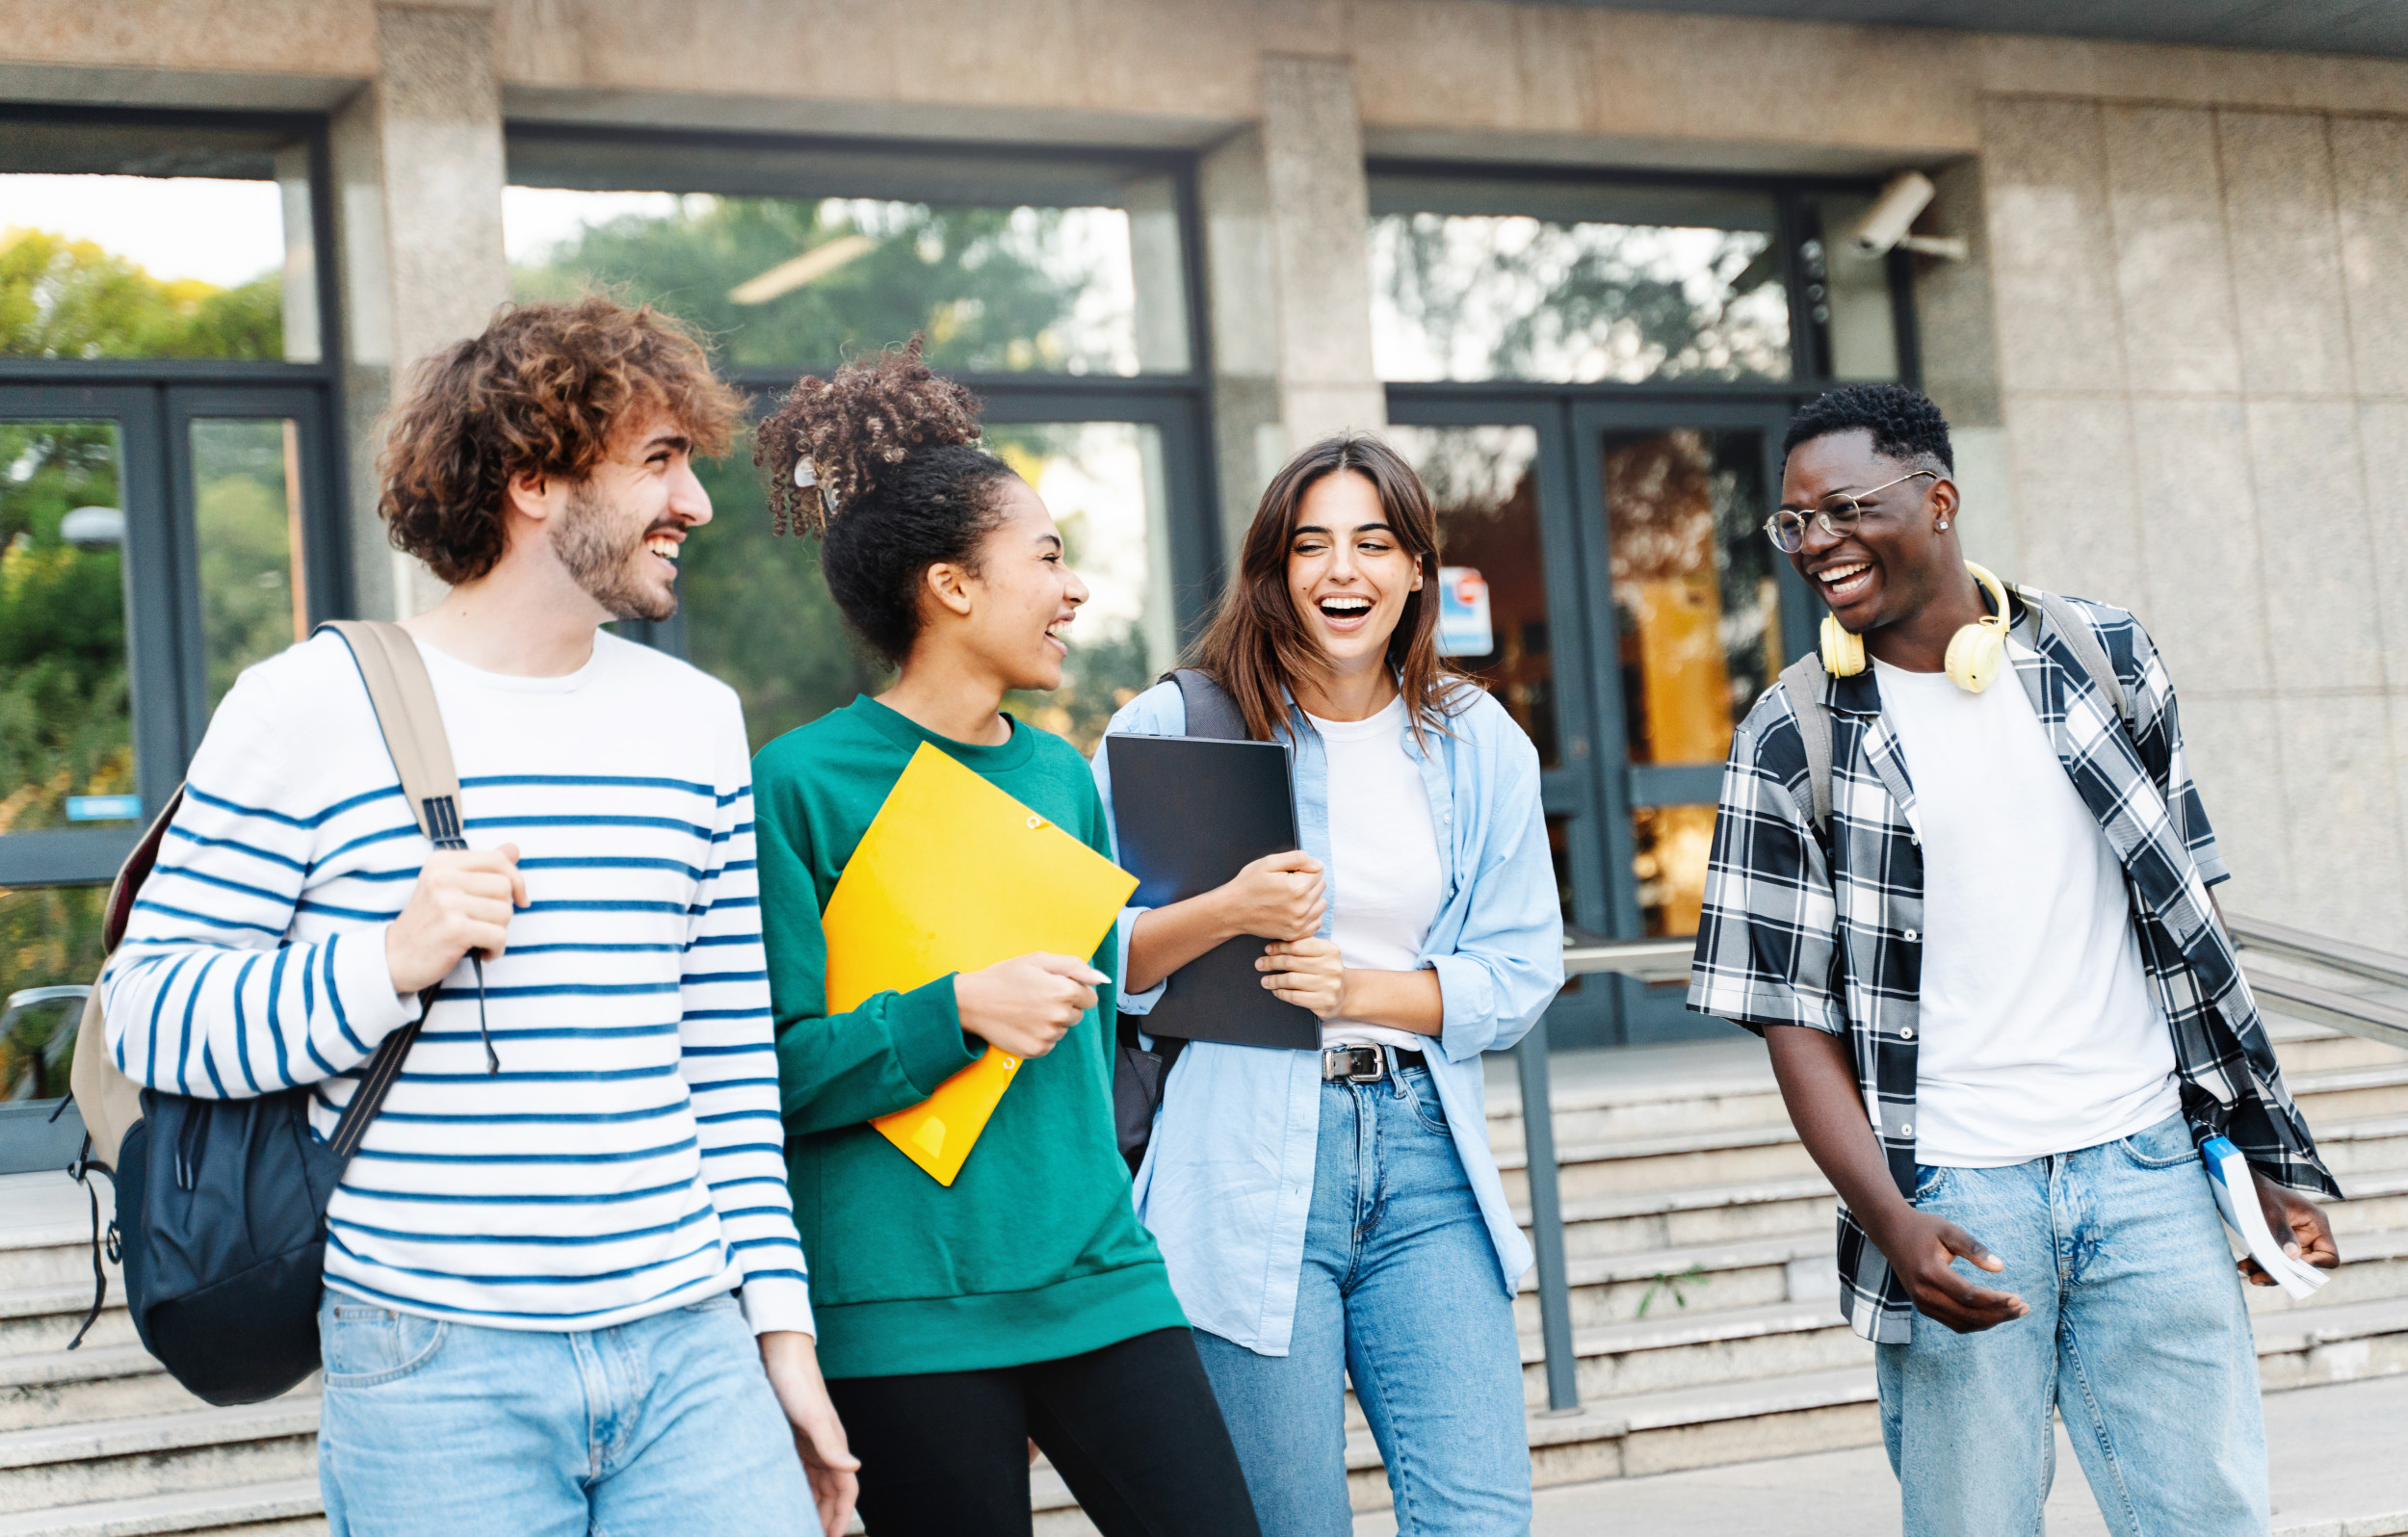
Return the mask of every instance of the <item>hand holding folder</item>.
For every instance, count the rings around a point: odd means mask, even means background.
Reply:
[[[1135,877],[931,744],[922,743],[866,831],[821,917],[827,948],[826,1008],[831,1015],[851,1010],[877,992],[911,990],[951,974],[976,971],[1034,951],[1085,957],[1097,951],[1137,884]],[[929,1101],[872,1122],[889,1141],[942,1184],[950,1187],[1021,1063],[1018,1057],[992,1046],[980,1060],[948,1080]]]

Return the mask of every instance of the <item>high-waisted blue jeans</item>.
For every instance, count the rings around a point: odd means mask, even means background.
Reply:
[[[1956,1269],[1981,1287],[2014,1291],[2031,1307],[2028,1316],[1966,1336],[1918,1315],[1911,1343],[1878,1347],[1877,1368],[1885,1444],[1902,1486],[1905,1537],[2037,1537],[2054,1472],[2053,1409],[2058,1410],[2110,1531],[2118,1537],[2264,1537],[2269,1525],[2266,1458],[2253,1338],[2241,1289],[2204,1168],[2180,1115],[2116,1142],[2005,1167],[1920,1167],[1916,1206],[1959,1224],[2006,1263],[1997,1276],[1958,1260]]]
[[[1194,1336],[1235,1445],[1265,1537],[1348,1537],[1352,1530],[1345,1461],[1344,1393],[1349,1376],[1386,1464],[1400,1537],[1522,1537],[1531,1524],[1531,1482],[1518,1338],[1493,1246],[1426,1071],[1416,1068],[1373,1084],[1323,1083],[1313,1194],[1289,1355],[1269,1358],[1199,1330]]]
[[[502,1330],[399,1314],[328,1291],[319,1313],[325,1366],[319,1470],[331,1537],[820,1537],[819,1524],[788,1422],[769,1385],[753,1338],[733,1297],[725,1295],[611,1328],[573,1332]]]

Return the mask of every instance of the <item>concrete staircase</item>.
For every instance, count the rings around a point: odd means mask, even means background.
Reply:
[[[1567,1416],[1547,1415],[1534,1280],[1519,1299],[1534,1476],[1544,1486],[1873,1444],[1878,1435],[1870,1350],[1836,1315],[1832,1197],[1788,1125],[1760,1045],[1737,1038],[1712,1043],[1557,1057],[1556,1112],[1583,1409]],[[81,1191],[53,1176],[0,1177],[0,1537],[118,1537],[204,1530],[220,1537],[277,1537],[324,1530],[314,1473],[315,1386],[267,1405],[213,1410],[185,1395],[140,1349],[121,1305],[107,1310],[80,1351],[64,1351],[91,1300],[89,1220]],[[2351,1199],[2332,1209],[2346,1265],[2308,1305],[2253,1289],[2262,1373],[2268,1391],[2408,1371],[2408,1054],[2315,1027],[2277,1020],[2274,1030],[2290,1081]],[[1522,1124],[1508,1075],[1492,1078],[1490,1130],[1511,1194],[1524,1199]],[[1388,1498],[1374,1445],[1350,1402],[1349,1466],[1357,1509],[1384,1507]],[[1092,1532],[1059,1479],[1040,1463],[1034,1490],[1040,1534]]]

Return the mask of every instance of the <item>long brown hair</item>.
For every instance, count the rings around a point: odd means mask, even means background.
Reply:
[[[1424,482],[1396,451],[1375,437],[1348,432],[1322,440],[1297,455],[1269,483],[1246,532],[1237,565],[1206,632],[1191,650],[1191,662],[1228,691],[1244,718],[1250,739],[1269,741],[1289,713],[1288,693],[1296,678],[1322,671],[1325,655],[1296,610],[1288,586],[1289,545],[1303,498],[1313,485],[1335,473],[1358,474],[1374,488],[1387,522],[1423,575],[1423,587],[1407,594],[1385,659],[1397,674],[1417,740],[1424,740],[1425,721],[1452,716],[1467,704],[1477,686],[1441,668],[1436,640],[1439,601],[1439,548],[1436,513]]]

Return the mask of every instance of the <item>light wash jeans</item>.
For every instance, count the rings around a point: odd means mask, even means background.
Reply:
[[[1885,1444],[1902,1487],[1905,1537],[2036,1537],[2054,1474],[2053,1408],[2058,1410],[2110,1532],[2119,1537],[2264,1537],[2269,1527],[2267,1472],[2254,1342],[2241,1289],[2204,1168],[2182,1115],[2118,1141],[2002,1168],[1919,1167],[1916,1206],[1959,1224],[2006,1263],[1997,1276],[1958,1260],[1955,1268],[1982,1287],[2015,1291],[2031,1307],[2028,1316],[1966,1336],[1919,1315],[1910,1344],[1878,1347],[1877,1371]]]
[[[399,1314],[328,1291],[319,1313],[326,1373],[318,1458],[330,1537],[791,1537],[822,1535],[788,1423],[770,1387],[752,1336],[733,1296],[723,1295],[615,1327],[574,1333],[502,1330]]]
[[[1386,1464],[1400,1537],[1522,1537],[1532,1513],[1519,1342],[1492,1242],[1426,1070],[1411,1070],[1375,1084],[1324,1083],[1313,1193],[1290,1354],[1265,1357],[1199,1329],[1195,1335],[1266,1537],[1348,1537],[1353,1530],[1345,1465],[1345,1387],[1349,1375]]]

